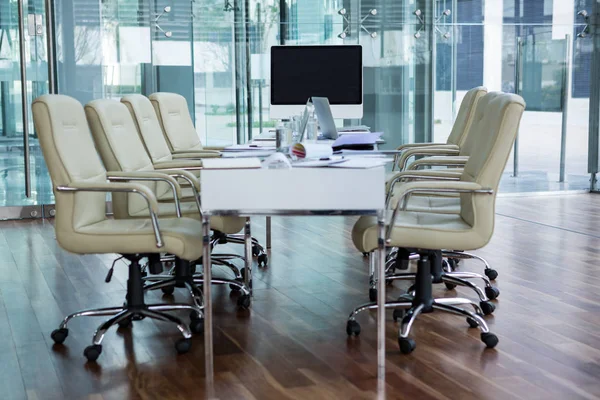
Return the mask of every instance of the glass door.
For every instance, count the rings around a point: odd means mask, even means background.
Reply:
[[[386,142],[383,148],[395,148],[403,143],[422,142],[430,142],[432,138],[432,97],[434,70],[433,65],[435,36],[437,32],[433,29],[434,11],[432,0],[419,0],[408,2],[392,2],[384,0],[361,0],[354,16],[359,39],[363,47],[364,67],[364,115],[361,123],[371,127],[371,131],[381,131]]]
[[[31,103],[33,99],[48,92],[47,26],[44,0],[0,0],[0,219],[43,217],[45,204],[49,213],[53,200],[52,187],[31,118]]]

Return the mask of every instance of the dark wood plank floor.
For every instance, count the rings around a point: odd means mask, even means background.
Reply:
[[[418,347],[409,357],[398,353],[397,328],[388,313],[386,398],[396,399],[600,399],[600,195],[499,198],[496,232],[491,244],[479,251],[500,273],[497,284],[501,291],[496,313],[488,319],[491,330],[501,338],[497,349],[485,351],[476,330],[470,329],[462,318],[436,313],[421,317],[412,329]],[[354,218],[274,218],[273,223],[273,251],[269,268],[254,270],[255,295],[251,311],[236,311],[235,298],[225,286],[214,289],[215,313],[216,392],[221,399],[355,399],[377,398],[375,313],[360,316],[363,332],[360,338],[347,338],[344,325],[350,309],[367,299],[367,263],[353,247],[349,237]],[[109,332],[104,342],[104,349],[97,365],[86,364],[82,353],[100,320],[85,317],[72,322],[65,346],[54,346],[49,334],[66,314],[83,308],[119,305],[123,302],[127,270],[119,266],[111,283],[103,283],[112,256],[75,256],[58,249],[50,221],[0,222],[0,399],[192,399],[204,397],[203,337],[195,337],[191,353],[177,357],[172,344],[180,337],[172,325],[145,320],[136,323],[131,330]],[[479,263],[465,262],[464,270],[481,271]],[[257,220],[255,234],[264,238],[263,220]],[[457,295],[437,286],[437,296]],[[398,283],[389,296],[399,293],[404,286]],[[459,295],[474,297],[468,290],[458,290]],[[152,301],[160,301],[159,292],[151,294]],[[174,300],[186,300],[178,292]]]

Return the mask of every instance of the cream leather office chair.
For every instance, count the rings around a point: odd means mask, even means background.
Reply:
[[[85,349],[84,354],[89,361],[96,361],[102,350],[102,342],[107,329],[116,324],[125,326],[133,319],[144,317],[175,323],[184,337],[176,343],[177,352],[184,353],[190,348],[191,330],[182,320],[164,311],[187,309],[191,311],[198,320],[203,313],[198,305],[180,304],[145,304],[142,275],[140,262],[146,257],[166,251],[176,256],[178,264],[187,266],[202,256],[202,226],[198,221],[186,218],[174,219],[158,219],[159,206],[154,194],[147,186],[129,182],[109,182],[104,168],[96,151],[81,104],[72,98],[60,95],[43,95],[32,103],[33,117],[42,150],[54,188],[56,207],[55,231],[58,244],[66,250],[78,254],[107,254],[116,253],[129,262],[128,288],[126,305],[122,306],[81,311],[67,316],[51,336],[57,344],[62,344],[68,335],[67,323],[73,318],[83,316],[113,316],[98,328],[93,338],[93,344]],[[105,217],[106,192],[130,194],[137,197],[149,210],[148,217],[141,219],[113,220]],[[163,174],[146,174],[147,178],[158,179]],[[177,182],[165,175],[163,179],[169,180],[178,188]],[[113,275],[111,267],[107,280]]]
[[[172,154],[178,157],[220,157],[220,153],[212,148],[206,148],[202,143],[197,133],[190,115],[186,99],[182,96],[175,93],[159,92],[149,96]]]
[[[85,112],[96,146],[105,166],[110,170],[110,175],[117,176],[124,174],[130,176],[136,173],[147,171],[155,172],[152,161],[149,157],[138,134],[132,117],[125,105],[115,100],[93,100],[85,106]],[[116,193],[113,197],[113,211],[116,219],[146,218],[148,211],[147,207],[129,194]],[[175,169],[166,171],[186,180],[194,191],[194,200],[180,203],[181,216],[197,219],[201,219],[201,210],[198,193],[200,187],[197,178],[188,172]],[[231,268],[236,275],[235,279],[214,279],[212,283],[228,283],[233,290],[242,290],[242,295],[237,299],[240,307],[247,308],[250,304],[250,294],[248,289],[242,284],[244,271],[239,270],[234,265],[223,260],[219,260],[219,255],[215,253],[214,262]],[[215,231],[231,234],[241,231],[245,225],[245,219],[238,217],[211,217],[211,228]],[[148,279],[159,281],[154,285],[150,285],[151,290],[160,288],[165,293],[171,294],[178,282],[173,276],[148,277]],[[176,217],[178,212],[172,203],[159,203],[160,215]],[[155,182],[146,183],[152,191],[161,190]],[[159,192],[158,196],[164,194]],[[191,280],[189,284],[194,285]]]
[[[468,129],[472,122],[476,107],[479,99],[487,93],[486,87],[477,87],[468,91],[462,101],[454,124],[446,143],[417,143],[400,145],[397,150],[403,151],[396,156],[393,166],[393,170],[399,169],[401,171],[405,170],[409,162],[413,157],[420,156],[454,156],[444,162],[438,159],[439,165],[462,166],[465,161],[464,156],[469,154],[463,148],[467,139],[467,135]],[[437,158],[431,161],[434,162]]]
[[[471,155],[458,181],[433,181],[411,182],[402,185],[401,200],[388,221],[386,246],[416,249],[420,257],[416,274],[398,274],[397,279],[416,279],[414,290],[398,301],[387,303],[386,307],[409,310],[403,315],[398,344],[403,353],[409,353],[415,349],[415,342],[408,337],[412,325],[419,314],[438,310],[466,316],[470,326],[480,328],[482,341],[489,347],[494,347],[498,341],[497,337],[489,332],[487,325],[481,316],[482,311],[479,305],[467,299],[457,298],[434,299],[432,295],[432,283],[439,281],[447,281],[457,284],[461,284],[458,280],[444,275],[441,264],[441,250],[446,248],[473,250],[486,246],[492,236],[494,228],[496,192],[515,139],[525,104],[521,97],[513,94],[488,94],[485,102],[477,108],[472,128],[477,132],[487,132],[475,144]],[[423,192],[432,193],[460,193],[461,214],[440,214],[403,211],[405,200],[412,195]],[[376,218],[359,218],[353,229],[352,236],[354,244],[360,251],[372,253],[378,246],[378,224]],[[349,318],[347,329],[349,335],[360,333],[360,326],[354,317],[362,310],[376,308],[376,302],[356,308]],[[476,313],[457,307],[459,305],[473,306]],[[469,278],[469,273],[463,273],[463,278]]]
[[[402,184],[406,182],[428,180],[459,180],[462,173],[462,168],[455,168],[446,170],[409,170],[396,173],[393,179],[387,182],[386,189],[388,207],[393,208],[397,205],[398,200],[402,193]],[[440,213],[447,214],[460,214],[460,197],[455,194],[449,194],[427,194],[411,196],[405,207],[407,211]],[[443,262],[446,270],[451,271],[456,269],[460,260],[465,259],[476,259],[484,264],[484,273],[491,280],[495,280],[498,276],[497,270],[491,268],[487,261],[476,254],[460,251],[446,250],[443,255],[449,259]],[[488,133],[484,130],[478,131],[471,129],[476,111],[473,112],[463,136],[465,140],[461,151],[465,161],[478,140],[484,140]],[[476,100],[476,107],[487,107],[487,103],[493,101],[496,96],[502,96],[501,92],[492,92]],[[439,160],[453,157],[440,157],[438,158],[427,158],[416,161],[411,167],[416,164],[423,165],[439,165]],[[395,253],[391,253],[388,263],[393,267],[397,258]],[[453,289],[455,285],[446,282],[448,289]],[[431,164],[428,160],[434,160]]]
[[[151,96],[155,98],[154,105],[147,97],[138,94],[126,95],[120,101],[126,105],[134,120],[136,127],[154,167],[159,170],[166,168],[191,169],[191,173],[201,165],[201,159],[206,157],[207,152],[198,149],[201,145],[189,114],[186,100],[182,96],[171,93],[157,93]],[[268,257],[263,247],[256,238],[252,238],[252,254],[256,256],[259,265],[267,265]],[[243,235],[222,233],[216,233],[215,238],[221,243],[228,243],[244,244]],[[171,143],[179,143],[179,148],[190,145],[189,152],[175,153]],[[167,201],[170,195],[168,190],[163,189],[164,195],[160,198]],[[215,157],[215,152],[209,152],[209,157]],[[184,197],[190,195],[184,187]],[[163,130],[165,125],[169,130]],[[157,113],[163,116],[160,119]]]

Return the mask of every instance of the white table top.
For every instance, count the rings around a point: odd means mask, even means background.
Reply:
[[[316,168],[271,169],[203,170],[201,174],[201,201],[204,212],[211,215],[239,215],[243,216],[258,215],[349,215],[373,215],[385,208],[385,169],[380,167],[366,169]]]

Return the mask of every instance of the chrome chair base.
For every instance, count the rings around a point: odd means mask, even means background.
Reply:
[[[456,284],[461,284],[473,288],[478,288],[470,282],[462,278],[478,277],[489,283],[488,279],[477,274],[453,276],[449,273],[443,272],[441,264],[441,251],[423,251],[419,256],[417,272],[392,275],[392,279],[406,279],[415,280],[415,284],[409,290],[409,294],[402,295],[396,302],[386,302],[385,308],[394,308],[394,320],[401,319],[398,342],[402,353],[407,354],[413,351],[416,346],[415,340],[408,338],[412,326],[418,315],[435,311],[443,311],[466,317],[468,324],[473,328],[478,327],[481,331],[481,339],[488,348],[494,348],[498,342],[498,338],[490,332],[482,315],[490,313],[487,307],[491,305],[493,312],[493,304],[489,303],[485,294],[479,289],[478,294],[485,299],[478,304],[466,298],[433,298],[432,291],[435,277],[442,277],[443,281],[449,281]],[[356,320],[356,316],[363,311],[378,308],[376,301],[358,307],[351,312],[347,321],[346,332],[349,336],[360,336],[361,329],[360,325]],[[473,308],[474,312],[458,307],[460,305],[467,305]]]
[[[102,342],[107,331],[114,325],[124,328],[128,327],[133,321],[148,318],[154,319],[175,324],[184,337],[176,342],[175,347],[178,353],[185,353],[190,349],[192,332],[197,333],[201,332],[203,328],[202,299],[201,292],[195,291],[194,304],[160,304],[146,305],[144,299],[144,279],[139,261],[144,257],[140,255],[123,256],[130,261],[126,301],[124,305],[120,307],[101,308],[85,310],[71,314],[64,318],[58,328],[52,332],[51,337],[57,345],[63,344],[68,335],[68,324],[73,318],[88,316],[107,316],[111,317],[99,326],[94,334],[91,346],[85,347],[84,356],[91,362],[95,362],[102,352]],[[179,318],[165,312],[178,310],[190,310],[191,328]],[[109,273],[106,280],[109,281],[113,273]],[[199,303],[196,297],[199,293]],[[190,291],[195,289],[191,286]]]

